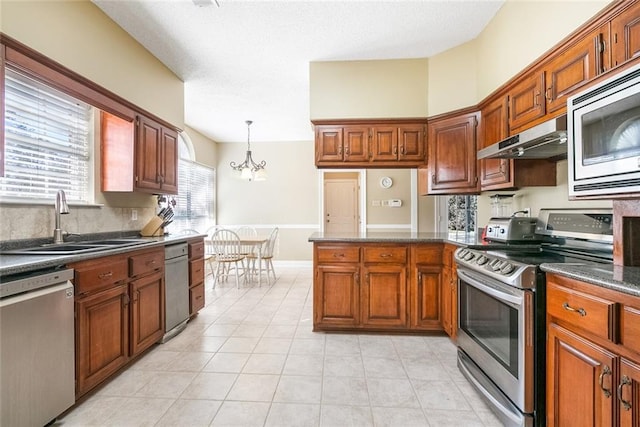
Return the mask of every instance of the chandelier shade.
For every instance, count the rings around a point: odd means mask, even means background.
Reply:
[[[244,122],[247,124],[247,148],[245,160],[238,164],[235,162],[230,162],[230,166],[238,174],[240,179],[244,179],[250,181],[264,181],[268,177],[265,169],[266,163],[264,160],[257,163],[252,159],[252,153],[250,145],[250,126],[253,121],[248,120]]]

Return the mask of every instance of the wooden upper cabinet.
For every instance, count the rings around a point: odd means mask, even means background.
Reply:
[[[508,127],[508,96],[498,96],[495,100],[483,107],[481,111],[481,117],[479,129],[479,148],[484,148],[492,144],[502,140],[509,136]],[[511,186],[512,183],[510,170],[512,169],[513,159],[484,159],[480,161],[480,183],[483,190],[491,186],[498,186],[502,185]]]
[[[371,129],[372,136],[371,153],[373,153],[371,157],[373,161],[396,161],[398,158],[398,137],[397,128],[393,126],[377,126]]]
[[[634,2],[631,6],[626,9],[620,14],[611,20],[612,66],[618,66],[636,57],[640,54],[640,3]]]
[[[103,111],[101,115],[101,177],[102,191],[130,192],[135,191],[168,194],[177,194],[178,137],[177,132],[150,119],[142,116],[138,116],[137,131],[134,122]]]
[[[427,194],[461,194],[478,193],[480,189],[477,173],[477,165],[476,154],[477,150],[476,137],[476,131],[479,113],[475,112],[448,116],[433,121],[428,123],[428,176],[424,176],[421,172],[419,179],[423,180],[427,177]]]
[[[410,161],[425,162],[426,144],[425,140],[426,136],[425,124],[418,124],[412,125],[409,124],[405,125],[401,125],[398,129],[398,161]]]
[[[178,158],[177,145],[177,133],[165,127],[153,120],[143,116],[137,116],[137,134],[135,156],[135,180],[137,190],[145,192],[168,194],[177,194],[177,162]]]
[[[602,32],[599,28],[568,47],[563,51],[555,55],[544,67],[546,71],[545,78],[545,84],[546,114],[552,114],[558,111],[566,111],[566,100],[569,95],[599,75],[609,65],[605,62],[604,53],[604,40]]]
[[[536,119],[546,116],[546,105],[544,96],[545,86],[545,72],[537,69],[521,77],[509,90],[509,127],[512,132],[519,128],[523,128]]]
[[[336,167],[395,168],[416,167],[424,165],[426,149],[425,132],[425,123],[415,119],[370,119],[364,120],[346,119],[341,121],[337,120],[325,120],[313,122],[315,127],[316,161],[316,167]]]
[[[316,129],[316,163],[327,162],[341,162],[343,159],[343,135],[341,127],[336,127],[318,126]]]
[[[369,129],[365,126],[348,126],[343,128],[344,144],[344,161],[349,162],[366,162],[369,158],[368,146],[369,136]]]

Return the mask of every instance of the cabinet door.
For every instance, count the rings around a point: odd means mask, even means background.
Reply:
[[[393,126],[376,126],[372,128],[371,157],[372,161],[396,161],[398,158],[398,139],[397,128]]]
[[[319,327],[334,328],[353,328],[358,326],[360,319],[359,310],[360,306],[359,285],[360,278],[358,265],[352,264],[344,264],[342,265],[321,265],[316,268],[316,273],[314,291],[314,329]]]
[[[640,366],[632,361],[622,358],[620,366],[620,375],[619,384],[617,390],[617,395],[620,418],[620,427],[636,427],[640,425]]]
[[[551,322],[548,327],[547,370],[547,426],[568,427],[609,426],[613,425],[615,390],[616,384],[613,379],[617,377],[616,356],[603,348]]]
[[[347,126],[343,128],[344,142],[344,162],[366,162],[369,158],[369,150],[368,146],[369,136],[369,128],[365,126]]]
[[[398,144],[399,150],[398,161],[424,162],[426,150],[425,138],[426,134],[424,125],[420,124],[414,125],[403,125],[398,128]]]
[[[611,33],[612,59],[614,67],[622,64],[631,59],[635,58],[640,52],[640,3],[634,2],[634,4],[624,11],[618,16],[611,21]]]
[[[343,158],[343,131],[342,127],[322,126],[317,126],[316,131],[316,163],[329,162],[342,162]]]
[[[535,71],[524,76],[514,85],[509,94],[509,127],[512,132],[527,125],[535,119],[545,116],[546,112],[546,105],[544,97],[545,79],[545,71]]]
[[[75,304],[76,308],[76,396],[82,395],[108,377],[125,364],[129,358],[129,302],[127,285],[121,285],[90,296],[77,299]]]
[[[411,328],[425,330],[442,330],[441,307],[441,276],[442,270],[440,266],[424,266],[418,265],[416,268],[414,282],[410,292],[410,298]]]
[[[170,129],[163,128],[162,133],[162,144],[161,187],[163,194],[178,194],[178,137],[176,132]]]
[[[363,327],[382,327],[386,328],[393,327],[405,328],[407,324],[407,297],[406,274],[406,265],[385,264],[375,265],[364,266],[364,279],[360,296],[361,300],[361,310],[362,314],[361,321]]]
[[[131,309],[131,354],[136,355],[161,339],[164,333],[165,326],[164,293],[164,276],[163,272],[158,272],[131,282],[130,285]]]
[[[508,123],[508,97],[504,96],[497,99],[486,106],[482,109],[479,130],[479,145],[483,148],[500,141],[509,136]],[[514,160],[510,159],[482,159],[480,162],[480,183],[483,190],[491,189],[508,188],[513,186],[512,172]]]
[[[477,150],[476,139],[477,113],[472,113],[433,122],[428,125],[429,156],[428,161],[430,178],[427,183],[428,189],[428,194],[458,194],[479,193],[477,174],[477,165],[476,154]]]
[[[598,29],[556,55],[545,67],[546,71],[546,87],[545,91],[546,105],[546,113],[550,114],[560,110],[566,111],[566,102],[569,95],[593,79],[602,71],[596,67],[602,66],[601,37],[600,29]]]
[[[139,115],[137,124],[138,128],[137,132],[136,147],[135,153],[136,157],[135,163],[136,167],[135,176],[136,188],[140,190],[160,190],[161,163],[161,137],[162,131],[159,124]]]
[[[101,143],[101,189],[105,192],[109,191],[128,192],[133,191],[134,183],[134,157],[135,126],[133,121],[123,119],[101,110],[100,114],[101,124],[101,131],[100,135]]]

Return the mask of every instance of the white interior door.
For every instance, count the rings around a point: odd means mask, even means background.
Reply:
[[[358,194],[358,179],[326,179],[324,182],[324,228],[325,232],[357,232],[359,224],[358,211],[359,211]]]

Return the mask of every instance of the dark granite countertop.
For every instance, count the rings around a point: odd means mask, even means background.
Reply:
[[[424,233],[400,231],[396,232],[378,232],[374,231],[363,233],[315,233],[309,237],[309,242],[320,243],[325,242],[362,243],[423,243],[436,242],[449,243],[474,249],[502,249],[509,244],[484,242],[476,233],[451,232],[447,233]],[[541,264],[541,270],[548,272],[555,273],[593,284],[640,297],[640,267],[626,267],[603,264],[564,264]]]
[[[503,248],[510,245],[502,243],[495,243],[484,241],[476,233],[454,232],[420,232],[400,231],[394,232],[366,231],[368,232],[346,233],[325,233],[317,232],[311,235],[308,240],[315,243],[328,242],[359,243],[428,243],[432,242],[441,243],[449,243],[470,248],[481,249]]]
[[[640,297],[640,267],[629,267],[601,264],[587,264],[559,263],[557,264],[542,264],[541,269],[546,272],[557,274],[621,292]]]
[[[120,234],[99,235],[103,238],[134,237],[143,239],[149,242],[131,246],[117,247],[93,252],[64,255],[40,255],[0,254],[0,281],[10,275],[17,274],[65,265],[70,263],[133,251],[173,243],[177,243],[197,237],[205,237],[207,234],[185,234],[167,235],[160,237],[140,237],[136,234]],[[51,243],[50,239],[34,239],[30,240],[10,241],[1,242],[0,249],[9,250],[37,246],[43,244]],[[72,239],[75,243],[95,239],[97,235],[84,235]]]

